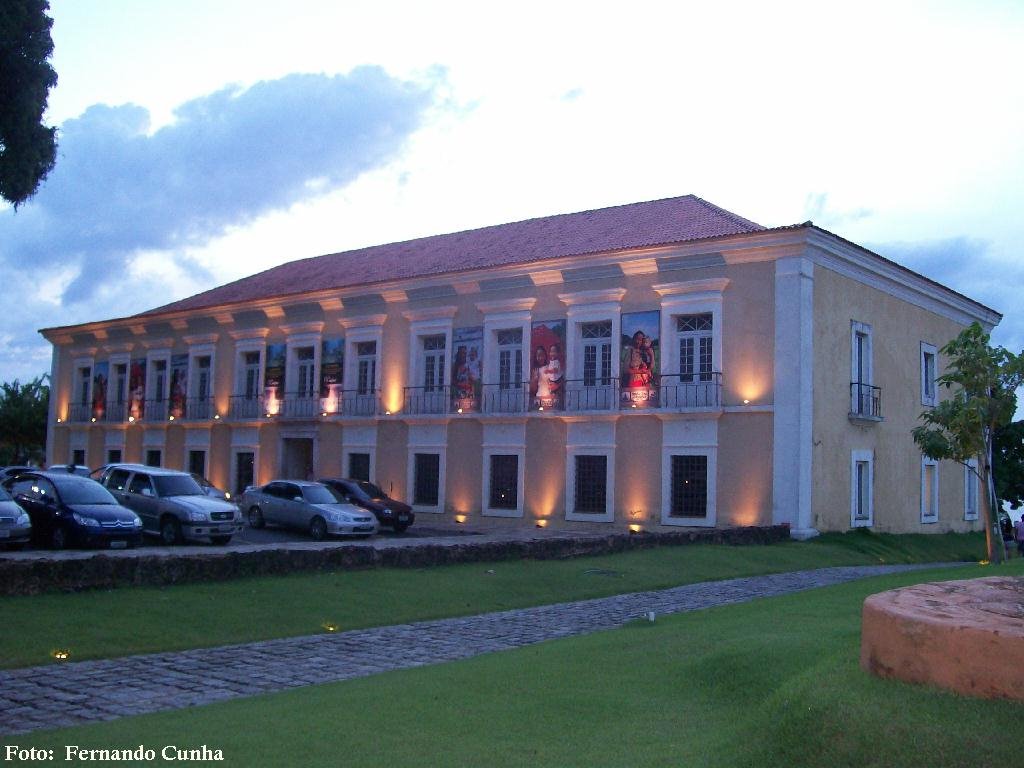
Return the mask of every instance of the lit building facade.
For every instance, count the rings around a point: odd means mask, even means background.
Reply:
[[[937,402],[935,379],[943,365],[937,350],[973,320],[990,329],[1001,319],[998,312],[811,224],[769,229],[689,196],[515,223],[296,261],[137,316],[43,330],[54,348],[48,461],[87,464],[132,461],[196,471],[234,492],[272,479],[342,476],[370,479],[412,504],[423,520],[466,521],[473,525],[645,530],[788,523],[796,537],[863,526],[893,532],[978,529],[978,486],[960,465],[924,461],[909,435],[921,411]]]

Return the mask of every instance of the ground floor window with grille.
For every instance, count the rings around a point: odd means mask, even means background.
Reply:
[[[162,463],[162,451],[158,449],[150,449],[146,451],[145,465],[153,467],[160,467]]]
[[[107,452],[107,463],[122,463],[122,449],[109,449]]]
[[[195,474],[202,476],[206,475],[206,450],[189,450],[189,472]]]
[[[370,480],[370,453],[354,453],[349,453],[348,478],[355,480],[366,481]]]
[[[413,504],[431,507],[437,506],[439,502],[440,455],[435,453],[415,453],[414,458],[414,485]]]
[[[495,454],[490,456],[490,482],[489,507],[493,509],[501,509],[516,510],[518,506],[518,455],[501,455]]]
[[[701,518],[708,515],[708,457],[704,455],[672,455],[671,460],[671,492],[670,515],[676,517]]]
[[[575,455],[575,506],[574,511],[578,513],[607,514],[607,467],[608,457],[604,455]]]
[[[873,525],[873,452],[869,450],[854,450],[852,454],[851,469],[851,527],[869,527]]]
[[[255,453],[248,451],[240,451],[235,453],[235,472],[234,493],[237,495],[241,494],[245,489],[255,483]]]
[[[74,465],[85,465],[85,461],[86,451],[83,449],[74,449],[72,452],[72,458],[71,463]]]

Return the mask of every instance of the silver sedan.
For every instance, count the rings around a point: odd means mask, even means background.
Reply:
[[[327,487],[319,483],[305,481],[275,480],[261,487],[248,488],[238,501],[239,507],[247,514],[250,527],[260,528],[269,523],[308,531],[312,538],[319,541],[330,535],[370,536],[378,532],[378,522],[373,514],[351,504],[343,502]]]

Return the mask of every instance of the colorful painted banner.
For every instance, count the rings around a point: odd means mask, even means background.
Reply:
[[[180,419],[185,416],[187,395],[189,359],[188,353],[171,356],[170,365],[170,372],[171,378],[170,382],[169,415],[175,419]]]
[[[93,370],[92,395],[92,417],[96,419],[103,419],[106,411],[107,397],[109,378],[109,361],[95,363]]]
[[[264,383],[264,405],[265,413],[269,415],[277,415],[280,411],[284,396],[287,348],[285,344],[268,344],[266,348],[266,361]]]
[[[531,368],[530,385],[531,409],[538,410],[562,409],[564,405],[565,367],[565,346],[566,320],[533,322],[530,345],[530,364]]]
[[[457,412],[461,409],[463,413],[477,412],[480,408],[482,383],[483,335],[483,326],[453,329],[453,353],[451,383],[452,410]]]
[[[344,364],[344,338],[335,338],[333,339],[323,339],[321,349],[320,386],[321,412],[336,413],[341,410]]]
[[[128,414],[131,419],[138,420],[143,417],[146,392],[146,376],[147,362],[145,358],[130,361],[129,382],[129,407]]]
[[[621,317],[620,402],[621,408],[646,407],[657,407],[660,389],[660,310],[641,312],[623,313]]]

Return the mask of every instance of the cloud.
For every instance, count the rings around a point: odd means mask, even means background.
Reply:
[[[827,229],[834,228],[846,223],[870,217],[875,212],[868,208],[860,208],[844,210],[838,210],[831,206],[826,191],[817,193],[808,193],[805,199],[804,208],[805,219],[813,221],[816,225]]]
[[[135,105],[96,105],[61,127],[58,163],[38,195],[19,210],[0,211],[0,269],[32,264],[35,269],[73,271],[60,296],[63,306],[86,304],[103,285],[124,275],[136,255],[144,251],[175,252],[180,267],[201,277],[201,268],[182,254],[189,248],[200,246],[267,213],[337,189],[396,158],[433,103],[439,83],[415,84],[393,78],[378,67],[360,67],[345,75],[296,74],[244,88],[231,86],[179,106],[173,122],[151,133],[148,110]]]
[[[1024,285],[1024,263],[1002,259],[993,254],[992,244],[987,240],[962,236],[946,239],[865,244],[865,247],[945,285],[1004,314],[1004,318],[993,334],[993,342],[1006,347],[1013,352],[1020,352],[1024,347],[1024,318],[1012,311],[1019,302],[1020,285]]]

